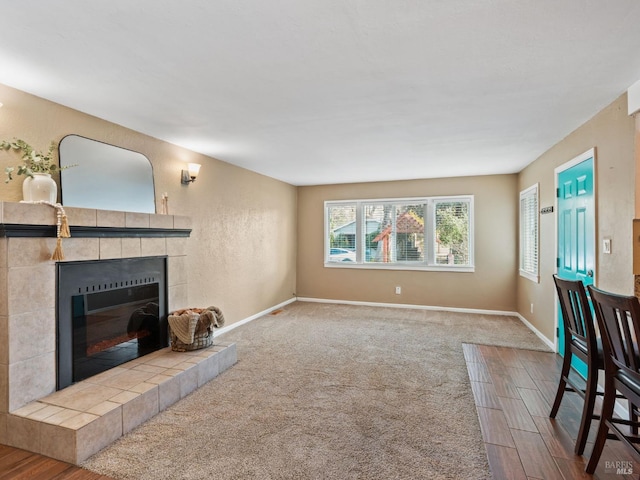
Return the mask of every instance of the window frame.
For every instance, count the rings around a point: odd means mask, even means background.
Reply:
[[[519,197],[519,246],[518,265],[519,275],[536,283],[540,281],[539,271],[540,267],[540,240],[539,242],[540,230],[539,197],[539,183],[536,183],[531,186],[521,191]],[[535,237],[528,233],[530,242],[525,242],[526,238],[525,231],[526,225],[525,214],[532,215],[535,227]],[[525,269],[525,258],[527,256],[535,258],[535,269]],[[531,198],[535,201],[528,212],[523,212],[523,200]],[[527,250],[533,249],[532,252]]]
[[[324,266],[330,268],[396,270],[442,271],[455,272],[475,272],[474,253],[474,195],[456,195],[450,196],[414,197],[337,200],[324,200],[324,246],[323,250]],[[363,257],[365,248],[364,241],[364,206],[374,204],[408,205],[425,203],[426,208],[424,218],[425,227],[424,240],[425,248],[424,261],[420,262],[410,261],[396,261],[391,263],[373,262],[364,262]],[[460,265],[435,264],[435,204],[454,201],[466,202],[468,206],[469,221],[468,226],[468,264]],[[329,214],[330,206],[354,205],[356,213],[355,218],[356,262],[329,262],[329,255],[331,247],[330,242]]]

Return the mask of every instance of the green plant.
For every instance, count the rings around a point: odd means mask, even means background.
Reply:
[[[16,167],[10,166],[5,168],[5,172],[7,176],[6,183],[13,179],[13,174],[22,175],[33,177],[33,173],[43,173],[52,174],[69,167],[59,167],[54,158],[56,146],[55,142],[52,141],[46,154],[36,150],[23,140],[19,139],[15,139],[12,141],[0,141],[0,148],[4,150],[12,150],[16,152],[22,152],[22,164]]]

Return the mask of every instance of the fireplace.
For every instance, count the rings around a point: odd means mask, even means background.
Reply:
[[[129,361],[168,346],[167,315],[167,256],[57,263],[57,376],[56,389],[60,389]]]

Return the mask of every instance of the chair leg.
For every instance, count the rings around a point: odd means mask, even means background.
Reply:
[[[553,405],[551,411],[549,415],[550,418],[555,418],[559,408],[567,385],[566,378],[568,377],[571,366],[572,354],[569,348],[565,348],[565,355],[562,366],[558,388]]]
[[[593,417],[597,388],[597,367],[591,365],[588,372],[581,422],[576,440],[575,449],[575,453],[578,455],[582,455],[587,441],[591,425],[591,421]]]
[[[637,411],[637,406],[630,402],[629,400],[629,421],[634,423],[630,426],[631,431],[633,435],[638,435],[638,431],[639,431],[637,423],[638,423],[638,415],[635,414],[636,409]]]
[[[593,474],[598,464],[606,441],[609,428],[605,421],[612,418],[616,397],[616,392],[613,386],[613,382],[605,380],[605,389],[602,410],[597,434],[593,449],[587,465],[585,469],[586,473]]]

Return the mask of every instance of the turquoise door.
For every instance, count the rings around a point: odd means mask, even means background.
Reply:
[[[580,279],[586,286],[594,283],[595,259],[595,210],[593,173],[594,165],[594,157],[592,151],[584,155],[584,160],[558,173],[557,229],[558,233],[557,272],[560,277],[568,279]],[[564,357],[564,338],[560,308],[558,308],[558,335],[559,353]],[[571,364],[586,378],[586,364],[574,356]]]

